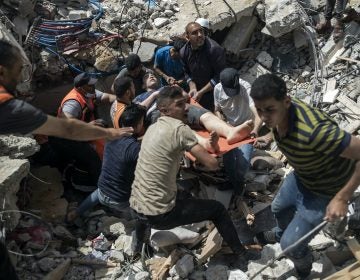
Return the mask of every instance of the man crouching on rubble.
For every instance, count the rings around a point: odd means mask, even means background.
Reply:
[[[285,179],[280,189],[272,203],[272,210],[277,221],[277,227],[271,231],[259,233],[256,238],[263,244],[280,242],[283,250],[294,243],[324,220],[332,222],[339,218],[347,216],[348,203],[353,193],[360,183],[360,140],[339,128],[335,121],[323,112],[287,95],[286,84],[282,79],[272,74],[266,74],[256,79],[252,86],[251,95],[258,113],[260,117],[268,127],[272,129],[273,135],[280,150],[287,157],[289,164],[295,169]],[[289,252],[288,256],[294,263],[296,271],[301,278],[306,278],[311,272],[313,258],[307,244],[311,239],[298,246],[294,250]]]
[[[136,213],[139,220],[143,221],[142,225],[136,227],[136,237],[139,243],[135,251],[139,251],[144,240],[147,226],[162,230],[169,229],[182,225],[209,220],[213,222],[221,235],[232,251],[244,259],[247,251],[241,243],[230,217],[225,208],[221,203],[214,200],[206,200],[190,198],[181,200],[176,199],[177,193],[176,176],[179,170],[180,161],[184,151],[189,151],[196,157],[198,161],[210,170],[215,170],[219,169],[217,160],[213,157],[202,147],[198,143],[193,131],[185,123],[187,116],[187,104],[180,87],[165,87],[160,91],[157,101],[157,107],[162,115],[157,122],[150,126],[144,136],[135,173],[130,200],[130,206]]]
[[[14,133],[26,134],[33,133],[61,137],[74,140],[83,141],[93,140],[102,138],[109,139],[116,139],[125,136],[132,135],[133,128],[111,129],[107,129],[87,124],[78,120],[66,119],[59,119],[45,114],[38,109],[23,101],[15,99],[16,86],[21,82],[21,79],[25,79],[23,71],[24,66],[20,51],[14,46],[3,40],[0,40],[0,135]],[[0,279],[14,280],[18,278],[9,258],[6,247],[1,240],[0,245]]]

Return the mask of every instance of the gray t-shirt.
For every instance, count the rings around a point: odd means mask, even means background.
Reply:
[[[13,99],[0,104],[0,134],[6,134],[15,133],[26,134],[30,133],[38,128],[44,124],[47,120],[47,115],[40,110],[25,102],[21,100]]]
[[[82,111],[80,103],[77,101],[72,99],[67,101],[63,104],[62,111],[63,112],[69,114],[75,118],[80,119],[82,115]],[[98,90],[95,90],[96,100],[98,102],[100,102],[102,97],[104,93]]]

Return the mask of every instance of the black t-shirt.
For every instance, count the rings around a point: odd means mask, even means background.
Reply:
[[[0,104],[0,134],[7,134],[14,133],[27,134],[35,130],[44,124],[47,120],[47,115],[40,110],[25,102],[21,100],[13,99]]]
[[[135,170],[140,149],[140,144],[135,137],[131,136],[129,137],[125,137],[112,141],[106,143],[105,147],[101,174],[98,181],[98,186],[102,193],[114,200],[118,202],[126,202],[129,200],[131,192],[131,186],[133,182]]]

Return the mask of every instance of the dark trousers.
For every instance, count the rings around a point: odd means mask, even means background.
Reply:
[[[220,202],[214,200],[190,199],[177,200],[174,208],[167,213],[154,216],[147,216],[137,213],[135,214],[138,218],[136,229],[136,237],[139,243],[143,243],[148,236],[146,230],[150,227],[161,230],[170,229],[179,226],[209,220],[213,222],[224,240],[234,253],[242,253],[245,249],[238,237],[234,224],[233,224],[229,215],[225,208]]]
[[[88,173],[89,184],[96,186],[100,175],[102,163],[96,151],[92,148],[88,142],[75,141],[53,137],[49,137],[49,141],[51,146],[58,156],[59,160],[59,165],[58,167],[62,172],[68,164],[75,161],[75,166],[80,168]]]
[[[5,245],[1,242],[0,243],[0,280],[18,280],[15,270],[10,260],[9,255],[9,254]]]
[[[345,8],[346,2],[345,0],[327,0],[325,12],[325,19],[330,21],[333,16],[333,11],[335,19],[341,19],[342,13]],[[334,11],[334,7],[335,9],[335,13]]]

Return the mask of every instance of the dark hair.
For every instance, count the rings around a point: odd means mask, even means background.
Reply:
[[[180,96],[182,96],[182,89],[176,86],[166,86],[161,89],[157,98],[157,108],[159,109],[164,106],[165,106],[169,99],[174,99]]]
[[[186,40],[182,39],[176,39],[173,43],[173,47],[176,52],[179,52],[182,47],[186,44]]]
[[[133,82],[133,80],[129,77],[122,77],[115,79],[114,84],[114,88],[113,86],[114,94],[118,97],[116,98],[121,98],[125,93],[131,86]]]
[[[146,109],[145,107],[138,104],[133,103],[126,107],[119,120],[119,127],[134,127],[139,124],[139,123],[143,118],[143,122],[144,121],[146,114]]]
[[[255,100],[262,100],[274,97],[277,101],[282,100],[286,97],[287,93],[286,83],[279,77],[273,74],[264,74],[257,78],[252,85],[250,96]]]
[[[0,65],[7,67],[12,67],[13,64],[15,64],[18,58],[18,56],[17,56],[20,51],[17,47],[4,40],[0,40]]]
[[[125,65],[127,69],[127,70],[131,71],[135,69],[140,66],[142,65],[140,58],[137,54],[129,54],[127,58],[126,56],[125,63]]]

